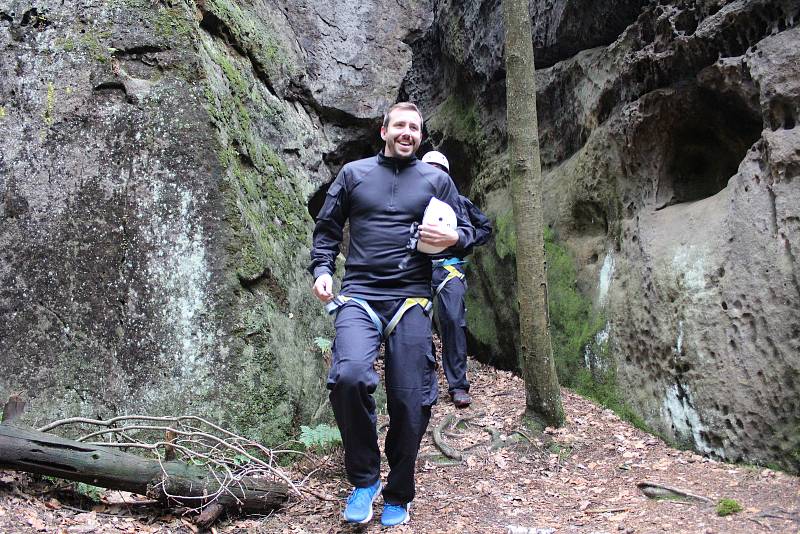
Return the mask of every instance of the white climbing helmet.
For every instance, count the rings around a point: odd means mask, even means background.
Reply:
[[[428,152],[422,157],[422,161],[426,163],[432,164],[436,164],[440,165],[446,169],[449,174],[449,163],[446,157],[441,152],[433,150]]]
[[[455,230],[457,227],[457,219],[454,211],[449,204],[441,201],[434,197],[432,197],[424,213],[423,217],[422,224],[443,225]],[[417,250],[422,253],[429,254],[435,254],[443,251],[446,247],[439,247],[424,243],[420,239],[417,242]]]

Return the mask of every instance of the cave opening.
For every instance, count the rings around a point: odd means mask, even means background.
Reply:
[[[447,157],[450,168],[450,175],[458,190],[462,195],[466,195],[469,190],[469,185],[472,180],[471,172],[475,165],[475,157],[468,153],[464,143],[452,138],[444,138],[441,143],[438,149],[441,152]]]
[[[736,172],[747,151],[759,138],[763,123],[742,100],[730,94],[721,94],[703,89],[695,88],[680,96],[681,100],[675,111],[677,118],[668,137],[668,147],[657,193],[657,202],[660,208],[675,204],[695,201],[710,197],[722,191],[727,185],[728,181]]]
[[[573,226],[576,232],[582,235],[591,236],[596,235],[603,236],[608,234],[609,228],[608,219],[606,212],[600,204],[596,202],[588,200],[576,201],[571,208]]]

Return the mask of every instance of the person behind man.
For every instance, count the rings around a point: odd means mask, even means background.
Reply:
[[[421,221],[432,196],[448,204],[457,213],[458,229],[426,224],[419,226],[419,240],[436,247],[467,246],[473,237],[473,229],[461,211],[456,187],[446,173],[417,161],[415,154],[420,144],[423,120],[415,104],[405,102],[393,105],[386,113],[381,131],[384,147],[378,155],[346,164],[329,188],[314,229],[309,270],[314,277],[313,294],[336,312],[332,361],[327,382],[331,403],[343,439],[346,475],[354,487],[343,513],[346,521],[366,524],[372,517],[372,503],[383,489],[384,505],[381,523],[389,527],[409,521],[409,506],[415,495],[414,472],[417,454],[437,396],[436,360],[431,353],[430,295],[431,257],[418,253],[409,255],[406,248],[413,223]],[[385,383],[390,423],[384,446],[390,469],[385,489],[380,483],[380,454],[377,432],[374,393],[379,379],[374,366],[381,342],[385,341]],[[350,223],[348,254],[340,296],[334,296],[332,278],[346,220]]]
[[[464,299],[467,286],[462,265],[466,263],[465,257],[471,253],[473,247],[483,245],[492,235],[492,226],[489,220],[470,200],[463,196],[458,196],[463,208],[475,230],[474,240],[467,248],[458,249],[454,246],[441,254],[434,256],[433,267],[432,287],[436,304],[436,320],[442,343],[442,360],[450,396],[455,406],[461,408],[469,406],[473,400],[469,394],[470,385],[467,376],[465,303]],[[449,162],[442,152],[428,151],[421,160],[449,174]]]

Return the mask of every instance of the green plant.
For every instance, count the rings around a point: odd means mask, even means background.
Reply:
[[[718,501],[716,508],[717,515],[722,516],[726,516],[734,514],[739,512],[743,510],[742,506],[735,500],[727,498],[723,498]]]
[[[100,502],[102,494],[105,492],[105,488],[95,486],[81,482],[77,482],[75,486],[75,492],[94,502]]]
[[[332,449],[341,445],[342,441],[339,429],[326,424],[320,424],[313,428],[306,426],[301,426],[301,432],[299,440],[309,450],[314,450],[319,452],[323,452]]]
[[[503,213],[499,214],[495,221],[495,244],[496,252],[499,258],[503,259],[508,255],[516,253],[516,230],[513,215],[513,211],[510,209]]]
[[[107,490],[104,488],[80,482],[76,482],[60,478],[42,474],[41,479],[46,481],[62,489],[71,490],[75,493],[84,498],[94,502],[99,502],[103,493]]]
[[[330,339],[323,337],[315,337],[314,342],[315,344],[320,350],[323,354],[328,354],[331,352],[333,343]]]
[[[242,466],[247,464],[251,462],[252,460],[247,456],[243,454],[236,454],[232,459],[233,463],[238,466]]]
[[[547,449],[553,454],[556,454],[558,458],[558,462],[560,463],[569,458],[573,451],[572,447],[568,445],[563,445],[556,442],[551,442]]]
[[[550,316],[552,344],[557,373],[561,384],[574,389],[579,383],[580,371],[586,368],[584,357],[586,345],[591,345],[597,333],[604,327],[604,317],[594,309],[591,301],[580,293],[576,286],[576,271],[573,259],[565,247],[556,242],[555,234],[551,229],[545,228],[545,249],[548,266],[547,272],[548,284],[548,304]]]

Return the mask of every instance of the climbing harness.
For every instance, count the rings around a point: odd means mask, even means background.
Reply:
[[[458,270],[455,265],[463,264],[467,262],[458,258],[451,258],[444,260],[437,260],[433,262],[434,268],[441,267],[448,271],[448,274],[442,282],[437,287],[435,291],[434,298],[438,296],[449,281],[456,278],[463,280],[465,279],[465,275]]]
[[[347,302],[352,300],[361,306],[369,316],[379,333],[384,340],[388,339],[406,312],[417,304],[422,308],[427,316],[432,308],[432,300],[422,297],[411,297],[407,298],[398,310],[397,310],[384,328],[383,322],[368,303],[368,302],[360,298],[339,295],[325,305],[325,310],[332,316],[335,312]]]

